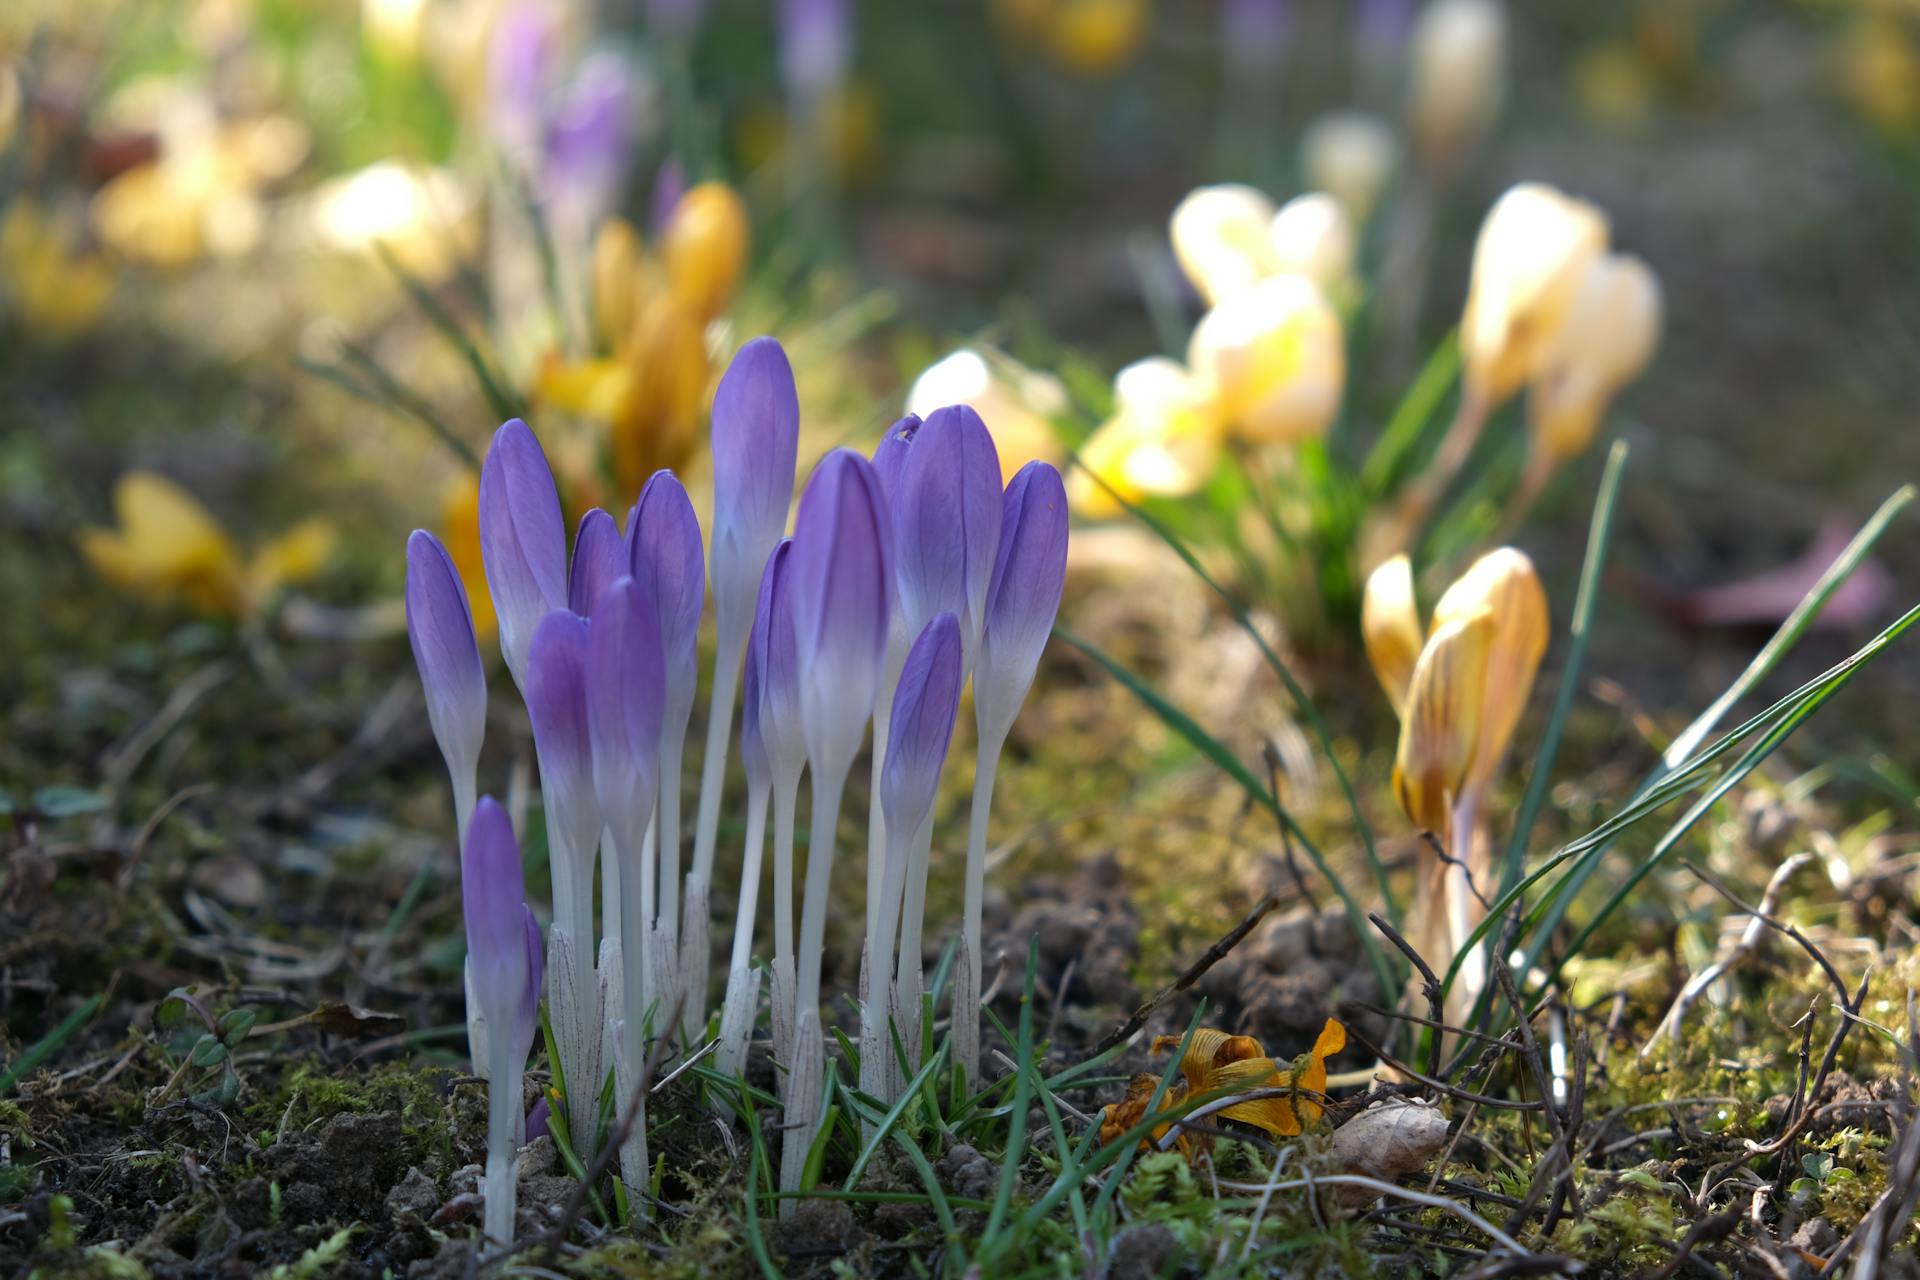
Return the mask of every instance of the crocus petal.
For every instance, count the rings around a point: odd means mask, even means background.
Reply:
[[[590,852],[596,845],[601,822],[594,790],[586,675],[590,629],[586,620],[565,610],[556,610],[541,621],[533,637],[525,696],[534,734],[544,802],[557,812],[578,853]]]
[[[1411,561],[1402,553],[1380,564],[1367,579],[1362,610],[1362,633],[1367,655],[1377,678],[1398,716],[1403,713],[1411,677],[1424,642],[1415,599]]]
[[[848,449],[835,449],[819,462],[800,500],[791,556],[792,608],[799,671],[806,673],[799,696],[810,761],[816,770],[845,769],[857,752],[875,696],[886,648],[889,609],[887,584],[892,562],[886,506],[869,461]]]
[[[538,1012],[544,981],[544,951],[542,931],[531,909],[523,903],[524,942],[527,968],[520,1001],[512,1029],[517,1060],[523,1064],[531,1049],[538,1026]]]
[[[799,408],[792,370],[780,343],[764,336],[747,343],[731,361],[716,390],[712,409],[713,507],[713,571],[716,602],[751,592],[767,555],[784,530],[794,488],[799,426]]]
[[[911,445],[922,425],[922,420],[918,415],[909,413],[886,430],[871,455],[871,462],[883,494],[891,505],[898,490],[899,478]]]
[[[462,901],[474,990],[491,1025],[504,1027],[513,1023],[520,1007],[529,974],[524,885],[520,855],[510,821],[504,809],[490,796],[479,800],[462,855]]]
[[[1002,734],[1010,726],[1029,688],[1058,611],[1065,578],[1068,531],[1066,499],[1059,472],[1047,462],[1035,461],[1022,468],[1006,489],[999,546],[989,590],[975,678],[976,702],[980,723]]]
[[[956,614],[967,658],[977,652],[1005,511],[999,460],[991,435],[975,410],[963,405],[935,410],[918,430],[900,466],[897,489],[889,494],[897,559],[896,572],[904,633],[916,636],[931,618],[942,611]]]
[[[1499,548],[1479,558],[1448,590],[1435,606],[1434,625],[1484,609],[1492,614],[1494,628],[1486,659],[1487,667],[1474,760],[1469,772],[1469,784],[1485,786],[1497,769],[1527,701],[1549,639],[1549,610],[1544,590],[1528,556],[1514,548]]]
[[[771,766],[761,728],[762,687],[764,682],[764,657],[755,646],[758,628],[749,637],[742,677],[741,755],[751,789],[770,785],[772,777]]]
[[[590,55],[579,68],[556,109],[547,129],[541,188],[582,226],[593,224],[614,203],[631,156],[634,91],[631,72],[622,57],[604,51]]]
[[[535,628],[550,611],[565,607],[568,598],[564,523],[551,471],[537,439],[523,421],[515,418],[500,427],[482,466],[479,505],[481,547],[487,582],[498,615],[502,653],[517,684],[525,689],[528,655]]]
[[[637,841],[651,816],[657,784],[658,752],[665,706],[665,678],[659,625],[650,600],[631,577],[623,575],[609,585],[597,603],[588,641],[589,728],[592,746],[594,787],[603,816],[620,840]]]
[[[408,635],[426,697],[429,720],[437,743],[452,769],[457,761],[465,768],[478,759],[484,736],[486,705],[486,682],[467,599],[456,569],[447,551],[430,533],[416,529],[407,542],[406,612]]]
[[[963,678],[960,626],[952,613],[941,613],[925,626],[909,651],[894,696],[881,783],[883,809],[889,830],[916,832],[931,810],[953,732]]]
[[[582,617],[592,617],[595,606],[608,586],[616,579],[627,575],[629,560],[627,547],[612,515],[596,507],[582,517],[576,533],[568,586],[568,609]]]
[[[793,539],[781,539],[770,553],[761,579],[749,643],[749,662],[757,690],[756,727],[774,777],[796,780],[806,761],[806,742],[800,709],[799,674],[791,600]]]
[[[1445,622],[1428,641],[1412,676],[1392,777],[1393,789],[1405,812],[1417,827],[1447,838],[1453,806],[1473,761],[1487,674],[1487,657],[1495,629],[1492,615],[1485,610]]]
[[[652,604],[659,621],[665,674],[666,714],[663,732],[684,735],[694,698],[697,675],[697,638],[705,591],[704,550],[699,522],[685,488],[671,471],[657,471],[644,486],[633,517],[631,573]]]

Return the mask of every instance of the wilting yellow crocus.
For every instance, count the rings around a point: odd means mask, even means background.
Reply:
[[[1341,320],[1318,286],[1304,277],[1280,274],[1226,298],[1203,317],[1190,339],[1188,365],[1213,399],[1220,422],[1228,431],[1254,443],[1296,443],[1322,435],[1338,412],[1345,383],[1345,346]]]
[[[977,411],[995,442],[1005,483],[1027,463],[1036,459],[1057,463],[1064,452],[1050,422],[1066,410],[1066,393],[1056,378],[1022,366],[1000,352],[962,348],[928,366],[914,381],[907,396],[906,411],[922,418],[945,405],[965,404]]]
[[[1361,111],[1346,109],[1325,112],[1304,130],[1301,147],[1302,175],[1310,188],[1330,193],[1340,202],[1355,225],[1363,225],[1370,219],[1399,162],[1399,145],[1391,128],[1377,117]]]
[[[14,201],[0,225],[0,285],[12,307],[17,308],[26,328],[33,333],[57,339],[72,338],[91,329],[103,313],[114,288],[116,274],[100,254],[74,251],[52,218],[26,198]]]
[[[244,561],[228,534],[195,498],[169,479],[153,473],[136,471],[123,476],[114,488],[113,501],[118,528],[85,528],[78,539],[82,554],[101,576],[117,587],[159,604],[182,602],[199,613],[235,619],[265,606],[280,588],[315,576],[331,556],[336,539],[330,525],[319,519],[306,520],[261,546]]]
[[[1130,503],[1146,497],[1183,497],[1196,491],[1207,481],[1217,463],[1221,442],[1219,423],[1204,387],[1179,363],[1167,357],[1150,357],[1123,368],[1114,380],[1115,414],[1080,447],[1080,465],[1068,478],[1069,505],[1088,518],[1101,519],[1119,515],[1120,506],[1097,478]]]
[[[1506,91],[1506,14],[1500,0],[1430,0],[1417,19],[1409,44],[1409,120],[1418,152],[1431,171],[1452,168],[1485,137],[1498,115]]]
[[[1328,298],[1344,302],[1352,291],[1356,241],[1354,227],[1340,201],[1326,192],[1311,192],[1291,199],[1278,210],[1270,226],[1269,239],[1278,274],[1302,275],[1317,284]]]
[[[702,318],[672,298],[662,296],[646,307],[639,322],[629,364],[633,380],[609,421],[615,480],[624,499],[632,499],[655,469],[682,469],[700,447],[699,425],[711,371]]]
[[[1235,1103],[1213,1113],[1220,1118],[1249,1124],[1275,1136],[1296,1136],[1320,1118],[1323,1110],[1318,1098],[1327,1088],[1326,1059],[1339,1053],[1346,1045],[1346,1033],[1341,1023],[1328,1018],[1309,1053],[1285,1068],[1267,1055],[1257,1039],[1210,1028],[1196,1028],[1181,1059],[1178,1078],[1169,1085],[1156,1116],[1172,1110],[1188,1099],[1225,1091],[1232,1093],[1293,1087],[1303,1092],[1300,1097],[1272,1096]],[[1160,1075],[1143,1073],[1134,1077],[1122,1102],[1105,1106],[1100,1113],[1100,1141],[1111,1144],[1147,1119],[1147,1108],[1160,1082]],[[1160,1054],[1178,1048],[1185,1037],[1165,1034],[1154,1039],[1150,1051]],[[1192,1158],[1208,1145],[1183,1132],[1175,1147]],[[1172,1125],[1171,1121],[1152,1130],[1151,1141],[1159,1141]]]
[[[1271,200],[1252,186],[1223,184],[1197,188],[1181,200],[1170,217],[1169,231],[1172,248],[1182,270],[1206,303],[1212,306],[1270,276],[1280,269],[1271,242],[1271,230],[1276,211]]]
[[[443,495],[440,522],[443,543],[460,577],[466,592],[477,639],[483,643],[491,639],[497,630],[497,617],[485,576],[479,528],[479,472],[469,471],[457,478]]]
[[[1609,222],[1599,208],[1540,183],[1522,183],[1508,190],[1491,208],[1478,233],[1460,336],[1467,389],[1488,411],[1504,401],[1536,372],[1579,290],[1587,266],[1607,249]]]
[[[687,190],[675,206],[662,237],[660,254],[670,289],[679,304],[704,324],[727,308],[743,274],[750,249],[751,228],[744,202],[730,186],[719,182],[703,182]]]
[[[1491,890],[1491,851],[1482,835],[1483,804],[1525,706],[1548,641],[1549,618],[1546,597],[1530,560],[1517,550],[1503,547],[1480,557],[1440,598],[1425,642],[1409,673],[1405,659],[1408,639],[1419,630],[1410,565],[1404,554],[1387,560],[1368,577],[1362,625],[1369,658],[1402,720],[1393,777],[1394,793],[1413,824],[1439,839],[1450,857],[1428,861],[1421,876],[1415,945],[1432,964],[1452,960],[1482,915],[1479,896]],[[1477,955],[1469,961],[1453,995],[1468,1001],[1476,998],[1485,974]]]
[[[1630,254],[1603,254],[1588,262],[1568,310],[1547,347],[1530,383],[1528,402],[1533,468],[1549,473],[1591,445],[1609,401],[1648,364],[1657,345],[1662,321],[1662,295],[1656,274],[1641,258]]]
[[[593,320],[601,347],[608,350],[619,350],[631,337],[646,289],[647,267],[640,232],[625,218],[611,216],[598,228],[592,245],[590,268]]]

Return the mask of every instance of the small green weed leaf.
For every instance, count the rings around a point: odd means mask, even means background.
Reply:
[[[227,1046],[211,1033],[204,1033],[195,1044],[190,1054],[189,1061],[194,1067],[209,1068],[223,1062],[227,1055]]]
[[[228,1011],[220,1017],[217,1024],[218,1034],[224,1042],[231,1044],[245,1038],[249,1033],[257,1021],[257,1014],[254,1010],[245,1008],[236,1008]]]
[[[44,818],[57,820],[99,812],[107,807],[107,800],[97,792],[78,787],[59,785],[47,785],[35,791],[33,797],[33,809]]]

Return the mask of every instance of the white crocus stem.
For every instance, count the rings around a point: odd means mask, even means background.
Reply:
[[[893,1102],[894,1058],[887,1022],[894,1008],[895,942],[900,930],[902,892],[906,881],[914,833],[889,831],[877,900],[879,912],[869,911],[870,930],[866,940],[867,987],[861,1012],[861,1048],[860,1079],[862,1091],[884,1102]]]
[[[748,1036],[752,1026],[754,997],[758,990],[750,966],[770,788],[764,781],[749,787],[746,842],[743,853],[740,888],[730,956],[729,972],[715,1062],[717,1070],[729,1076],[740,1074],[745,1067]]]
[[[796,769],[790,776],[776,778],[773,789],[774,809],[773,870],[774,964],[771,1009],[775,1060],[783,1064],[791,1064],[794,1005],[795,956],[793,886],[793,850],[799,774]]]
[[[913,842],[904,890],[897,970],[894,991],[895,1015],[906,1050],[908,1072],[917,1072],[922,1065],[921,1054],[922,1026],[921,1021],[924,974],[922,958],[926,887],[929,871],[933,824],[931,815],[923,823]],[[905,1086],[902,1078],[896,1084]]]
[[[509,1034],[497,1037],[489,1061],[489,1102],[488,1141],[484,1185],[484,1231],[487,1238],[503,1244],[512,1242],[514,1232],[517,1184],[514,1168],[516,1118],[521,1116],[522,1074],[525,1065],[514,1061]]]
[[[690,1040],[705,1026],[710,965],[710,894],[717,843],[717,830],[743,659],[752,620],[754,583],[750,580],[744,606],[717,604],[717,644],[697,813],[692,867],[689,874],[681,951],[681,973],[688,999],[684,1025]]]
[[[618,1047],[615,1054],[616,1097],[619,1106],[626,1107],[631,1100],[634,1110],[620,1154],[621,1174],[634,1215],[642,1219],[648,1217],[645,1207],[647,1190],[651,1181],[651,1164],[647,1141],[646,1094],[639,1087],[639,1078],[646,1060],[644,1040],[632,1016],[628,1014],[612,1022]]]
[[[617,1096],[624,1101],[635,1096],[635,1077],[646,1057],[645,1018],[652,987],[649,959],[651,929],[645,834],[627,833],[620,839],[617,860],[628,864],[618,881],[621,971],[621,1016],[615,1024]],[[643,1096],[621,1153],[622,1175],[628,1186],[630,1203],[638,1204],[649,1175]]]
[[[879,684],[877,688],[872,720],[868,846],[869,937],[875,922],[871,904],[878,880],[874,867],[886,849],[886,827],[882,798],[881,780],[889,737],[893,701],[913,636],[907,632],[895,607]]]
[[[676,1003],[681,1003],[684,990],[678,970],[678,948],[681,868],[680,863],[680,780],[684,743],[670,740],[662,746],[657,834],[659,885],[655,920],[656,934],[661,946],[674,956],[673,971],[657,975],[658,996],[661,1001],[660,1018],[668,1017]],[[661,1034],[671,1034],[671,1028],[660,1027]]]
[[[1447,869],[1447,932],[1450,954],[1435,960],[1449,962],[1465,948],[1467,939],[1477,923],[1472,909],[1474,889],[1485,892],[1488,886],[1473,885],[1470,872],[1481,795],[1477,788],[1470,786],[1457,798],[1452,815],[1452,842],[1446,851],[1453,860]],[[1464,960],[1454,989],[1456,1002],[1471,1004],[1485,987],[1487,976],[1484,949],[1476,947]]]
[[[997,766],[1010,727],[981,724],[976,759],[976,773],[971,804],[963,899],[962,961],[956,974],[952,1021],[956,1060],[969,1087],[979,1084],[979,1008],[982,974],[982,919],[987,832]]]
[[[446,757],[454,800],[457,839],[455,862],[457,868],[466,845],[468,830],[477,800],[477,758],[459,761]],[[471,956],[465,964],[465,1004],[470,1063],[475,1074],[487,1079],[491,1067],[487,1021],[474,994],[471,976]]]
[[[824,1043],[819,1001],[824,952],[824,937],[838,814],[850,765],[837,760],[813,771],[809,853],[797,952],[792,1076],[786,1101],[781,1183],[782,1191],[797,1190],[801,1169],[821,1122],[822,1111],[819,1085],[823,1075]],[[790,1212],[792,1202],[783,1202],[783,1212]]]
[[[550,1016],[567,1088],[568,1122],[574,1143],[590,1153],[596,1135],[601,1077],[601,1028],[593,936],[593,859],[574,849],[563,823],[550,816],[548,825],[554,918],[551,934],[549,970]]]

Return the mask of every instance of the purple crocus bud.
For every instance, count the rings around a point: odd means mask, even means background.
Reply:
[[[663,237],[681,200],[688,188],[685,166],[678,155],[670,155],[658,168],[650,196],[648,232],[656,242]]]
[[[498,144],[521,169],[530,169],[538,157],[542,121],[555,74],[559,32],[545,5],[533,3],[513,3],[497,17],[488,49],[488,118]]]
[[[595,606],[607,588],[617,579],[627,575],[629,562],[628,548],[612,515],[596,507],[582,517],[576,532],[568,585],[568,610],[583,617],[593,618]]]
[[[859,748],[875,697],[885,657],[889,615],[887,582],[893,566],[886,507],[870,462],[855,452],[842,448],[827,453],[816,467],[800,499],[791,558],[791,608],[800,681],[800,705],[810,763],[817,776],[845,772]]]
[[[1272,71],[1283,63],[1292,24],[1292,0],[1224,0],[1221,11],[1221,33],[1222,49],[1229,64],[1243,72]]]
[[[780,44],[779,55],[782,75],[790,94],[801,103],[815,103],[843,82],[850,66],[854,32],[850,0],[780,0],[778,12]]]
[[[614,831],[617,845],[638,852],[640,840],[651,817],[658,783],[658,751],[665,696],[660,628],[650,600],[631,576],[623,575],[609,585],[596,604],[588,642],[589,727],[592,746],[594,786],[605,823]]]
[[[517,1063],[524,1064],[530,1052],[538,1026],[538,1009],[544,987],[545,963],[542,931],[530,907],[523,902],[524,941],[527,960],[527,977],[520,1004],[512,1029]]]
[[[557,491],[543,451],[531,430],[520,419],[512,419],[497,430],[482,467],[478,507],[478,520],[485,575],[498,617],[502,653],[517,685],[525,691],[529,650],[536,627],[548,613],[567,604],[567,570],[564,526]]]
[[[920,416],[909,413],[887,429],[871,455],[871,462],[883,493],[891,504],[898,489],[899,476],[911,444],[922,425]]]
[[[984,741],[990,731],[1004,737],[1024,700],[1058,611],[1064,582],[1068,533],[1067,507],[1061,477],[1052,465],[1036,460],[1023,467],[1006,489],[999,545],[989,590],[975,676],[976,710]]]
[[[567,848],[551,851],[555,863],[568,856],[587,857],[595,850],[602,824],[595,795],[587,687],[589,623],[565,609],[550,612],[534,632],[525,696],[534,734],[544,803],[555,826],[549,827],[569,843]]]
[[[529,1143],[550,1134],[550,1122],[551,1108],[548,1095],[544,1092],[528,1113],[525,1122],[524,1140]]]
[[[532,973],[530,965],[524,883],[520,854],[508,814],[492,797],[483,797],[477,804],[462,854],[462,898],[473,990],[491,1027],[519,1031]]]
[[[588,56],[579,66],[547,126],[542,182],[543,192],[563,209],[565,217],[584,227],[593,224],[615,204],[626,175],[632,151],[632,122],[635,96],[632,73],[626,62],[613,52],[601,51]]]
[[[953,731],[963,679],[962,650],[959,623],[952,613],[942,612],[926,625],[908,652],[892,703],[889,737],[881,782],[882,799],[888,830],[910,836],[917,831],[931,811]]]
[[[712,572],[720,634],[739,636],[747,623],[744,613],[767,556],[784,531],[793,493],[799,429],[799,407],[791,366],[779,342],[763,336],[744,345],[730,363],[715,392],[712,414],[713,495]]]
[[[742,680],[741,755],[750,787],[756,789],[771,786],[772,770],[761,728],[761,705],[765,666],[764,655],[757,650],[755,644],[760,632],[757,627],[749,637]]]
[[[470,780],[483,744],[487,695],[485,677],[466,594],[452,560],[440,542],[425,530],[415,530],[407,541],[406,616],[408,635],[425,694],[430,725],[458,790],[464,778]],[[456,796],[456,804],[464,810],[473,803],[471,796]],[[463,826],[468,816],[464,811],[459,815]]]
[[[755,708],[756,729],[774,777],[793,785],[806,763],[806,740],[800,712],[799,672],[791,600],[793,539],[781,539],[768,557],[759,588],[749,646],[748,669],[755,682],[746,696],[747,707]]]
[[[630,573],[654,608],[660,629],[666,692],[664,733],[683,740],[695,693],[697,674],[697,637],[705,593],[704,552],[700,524],[684,486],[670,470],[659,470],[645,484],[632,517]]]
[[[656,30],[674,36],[684,36],[698,26],[707,6],[707,0],[647,0],[646,7],[650,22]]]
[[[897,561],[896,574],[904,635],[915,636],[938,612],[953,612],[960,626],[965,660],[970,662],[977,651],[996,554],[1001,543],[1003,514],[1000,464],[991,435],[977,413],[966,405],[937,409],[920,426],[900,466],[896,487],[889,496]]]

